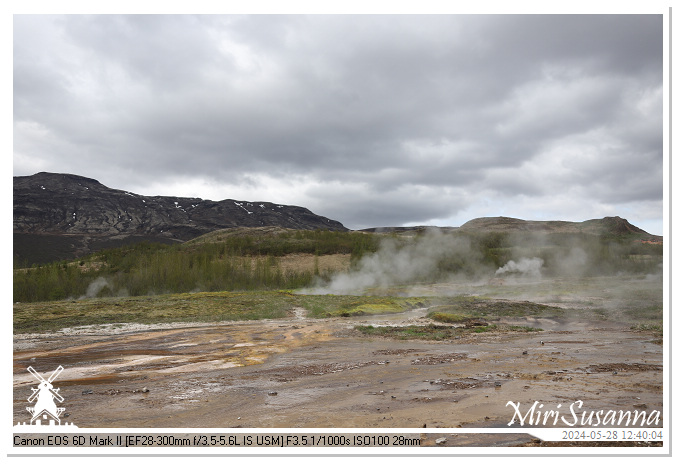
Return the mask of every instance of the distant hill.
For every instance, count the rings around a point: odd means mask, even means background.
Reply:
[[[652,242],[662,243],[662,236],[653,235],[631,224],[625,219],[615,216],[589,220],[581,222],[559,221],[534,221],[505,217],[485,217],[473,219],[458,227],[415,226],[403,227],[385,227],[362,229],[361,232],[403,235],[417,235],[428,231],[437,230],[442,232],[479,233],[501,232],[514,233],[534,232],[560,234],[584,234],[635,239]]]
[[[231,200],[215,201],[191,198],[160,196],[145,196],[104,186],[96,180],[71,174],[60,174],[42,172],[34,175],[13,177],[14,222],[14,255],[20,262],[37,263],[76,257],[100,249],[144,240],[169,243],[186,241],[216,230],[238,227],[263,227],[270,226],[305,230],[324,229],[336,231],[347,230],[340,222],[317,215],[302,207],[277,204],[271,202]]]
[[[360,232],[383,234],[410,235],[416,235],[424,233],[427,231],[437,230],[443,232],[448,232],[460,229],[457,227],[448,227],[426,226],[409,226],[405,227],[381,227],[361,229]]]
[[[629,223],[626,219],[617,216],[589,220],[581,222],[557,221],[530,221],[506,217],[488,217],[473,219],[462,225],[458,230],[469,232],[477,231],[494,232],[534,232],[557,233],[578,233],[636,238],[656,242],[662,242],[662,237],[650,234],[643,230]]]

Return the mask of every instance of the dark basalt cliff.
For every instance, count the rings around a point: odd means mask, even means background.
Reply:
[[[13,178],[14,223],[14,255],[29,262],[43,262],[47,260],[73,257],[107,246],[116,246],[126,242],[145,240],[167,242],[182,242],[215,230],[236,227],[276,226],[293,229],[347,230],[341,223],[315,214],[303,207],[283,205],[266,202],[253,202],[232,200],[214,201],[192,198],[155,196],[151,197],[109,188],[93,179],[70,174],[43,173]],[[30,259],[28,255],[39,255],[42,248],[53,253],[45,259]]]

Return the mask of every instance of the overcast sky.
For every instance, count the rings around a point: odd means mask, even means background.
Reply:
[[[352,228],[424,224],[458,226],[478,216],[507,216],[530,220],[583,220],[618,215],[652,233],[663,234],[663,18],[655,15],[595,16],[534,15],[222,16],[19,15],[14,17],[13,73],[14,84],[13,175],[29,175],[40,171],[65,172],[96,178],[106,186],[142,194],[274,202],[303,206]]]

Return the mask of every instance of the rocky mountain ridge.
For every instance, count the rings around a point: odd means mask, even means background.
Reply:
[[[234,200],[213,201],[194,198],[159,196],[146,196],[107,187],[96,180],[71,174],[42,173],[14,177],[13,184],[14,219],[13,223],[15,256],[34,254],[34,247],[55,249],[53,255],[77,256],[101,248],[133,241],[145,240],[165,242],[183,242],[215,230],[236,227],[251,227],[274,226],[292,229],[312,229],[347,230],[340,222],[317,215],[302,207],[263,202],[253,202]]]

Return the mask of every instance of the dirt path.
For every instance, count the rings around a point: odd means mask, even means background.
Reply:
[[[62,364],[65,369],[55,383],[65,400],[67,419],[82,427],[424,427],[505,427],[514,415],[508,401],[528,406],[537,401],[548,409],[582,400],[585,410],[662,410],[662,349],[649,334],[634,332],[619,324],[526,319],[503,321],[507,323],[538,326],[545,331],[526,333],[478,333],[442,343],[365,337],[352,328],[358,324],[396,324],[429,323],[420,318],[427,312],[423,309],[396,315],[355,319],[312,320],[299,310],[285,320],[196,325],[119,326],[114,330],[71,330],[61,334],[16,336],[14,343],[14,423],[30,419],[25,408],[35,380],[27,370],[28,365],[46,375]]]

